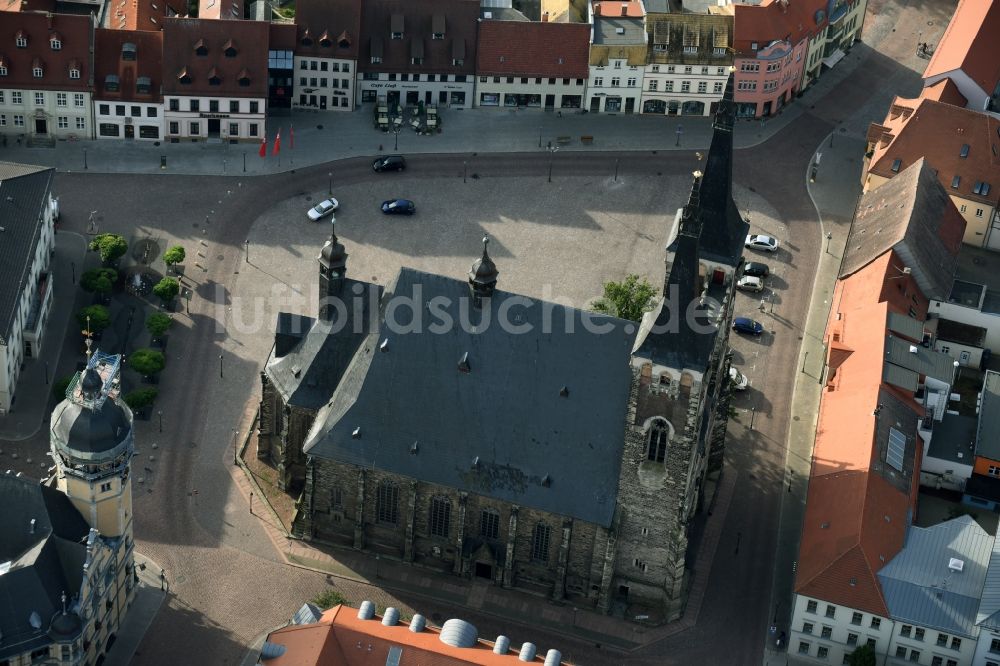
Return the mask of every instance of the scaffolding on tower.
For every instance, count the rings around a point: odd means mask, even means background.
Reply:
[[[120,393],[120,376],[121,356],[116,354],[108,354],[97,350],[90,354],[85,370],[76,373],[67,388],[65,395],[67,400],[92,410],[100,409],[107,398],[117,399]],[[102,381],[102,388],[95,398],[91,399],[84,396],[79,383],[87,369],[95,369]]]

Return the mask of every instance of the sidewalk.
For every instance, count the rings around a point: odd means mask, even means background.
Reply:
[[[115,644],[103,662],[104,666],[128,666],[147,631],[157,614],[161,605],[169,592],[160,591],[160,566],[140,553],[135,553],[134,558],[139,580],[135,598],[116,636]]]
[[[50,261],[53,295],[42,339],[43,358],[27,359],[18,379],[15,405],[6,416],[0,416],[0,440],[15,442],[31,438],[38,432],[48,415],[53,383],[62,377],[60,363],[70,319],[75,316],[74,304],[78,293],[77,282],[84,269],[86,254],[86,239],[78,234],[59,230],[55,238],[55,253]],[[38,462],[43,468],[50,461],[46,458]],[[10,450],[11,455],[19,454],[16,447]]]

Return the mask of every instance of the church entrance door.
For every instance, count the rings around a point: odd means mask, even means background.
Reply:
[[[490,564],[482,562],[475,562],[475,573],[476,577],[487,579],[493,581],[493,568]]]

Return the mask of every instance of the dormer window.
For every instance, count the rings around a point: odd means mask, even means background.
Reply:
[[[204,57],[208,55],[208,49],[203,39],[199,39],[194,46],[194,50],[196,55]]]
[[[69,64],[69,75],[70,79],[81,79],[81,68],[78,60],[74,59]]]
[[[313,46],[313,39],[310,32],[308,28],[304,30],[300,40],[301,45],[306,46]]]
[[[961,176],[959,175],[955,175],[952,180],[951,185],[952,189],[958,189],[961,181]]]
[[[44,67],[41,61],[37,57],[32,64],[32,73],[34,78],[42,78],[44,75]]]
[[[233,58],[237,56],[238,52],[234,40],[230,39],[226,43],[223,48],[223,52],[226,58]]]
[[[328,31],[324,31],[320,37],[319,42],[322,48],[328,48],[332,46],[332,40],[329,36]]]
[[[152,85],[150,77],[145,76],[141,76],[136,78],[136,94],[151,94],[152,89]]]
[[[20,29],[15,36],[15,42],[17,48],[27,48],[28,42],[27,35]]]
[[[61,37],[58,33],[53,33],[50,37],[50,49],[56,51],[61,50],[62,46],[62,42]]]
[[[424,58],[424,43],[423,39],[416,39],[416,38],[411,41],[411,57],[410,61],[412,65],[422,65]]]
[[[404,17],[400,14],[392,14],[390,20],[390,26],[391,38],[395,40],[399,40],[403,39],[404,29]]]
[[[178,73],[177,78],[180,84],[185,85],[191,85],[192,79],[185,66]]]
[[[109,74],[105,78],[104,88],[106,92],[119,92],[120,86],[119,78],[117,75]]]
[[[6,77],[8,74],[8,63],[6,58],[0,55],[0,77]]]
[[[435,40],[442,40],[445,36],[445,19],[444,15],[434,15],[432,18],[432,38]]]
[[[350,48],[352,42],[349,34],[344,30],[338,38],[338,47],[342,49]]]
[[[963,144],[960,151],[960,157],[963,158],[967,158],[969,154],[970,148],[969,144]]]
[[[136,45],[133,43],[127,42],[122,45],[121,59],[124,61],[136,61]]]
[[[383,50],[383,43],[381,38],[377,37],[371,37],[370,54],[370,60],[371,64],[379,64],[382,62]]]
[[[208,80],[210,85],[215,86],[221,85],[221,77],[219,76],[216,68],[212,67],[209,71],[208,76]]]
[[[249,73],[247,69],[242,69],[238,76],[238,85],[241,87],[249,87],[251,81]]]
[[[758,42],[752,42],[751,45],[751,50],[755,51],[759,50],[759,46]]]
[[[901,159],[894,159],[894,160],[891,166],[891,171],[896,172],[898,172],[901,166]]]

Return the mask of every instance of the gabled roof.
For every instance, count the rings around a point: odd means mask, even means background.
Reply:
[[[883,185],[862,194],[847,243],[840,278],[849,276],[890,250],[898,253],[925,295],[938,300],[946,299],[951,289],[965,227],[965,222],[928,164],[919,159]]]
[[[54,169],[0,162],[0,216],[4,230],[0,239],[0,263],[4,268],[4,277],[0,282],[0,341],[9,341],[20,301],[28,283],[37,245],[40,240]]]
[[[128,101],[162,102],[161,90],[163,69],[162,65],[163,33],[137,30],[116,30],[97,28],[95,32],[95,98]],[[119,91],[107,94],[105,87],[108,75],[118,76]],[[147,79],[150,86],[150,94],[138,94],[136,84],[140,77]],[[122,58],[123,49],[127,43],[134,47],[135,61],[127,61]]]
[[[1000,80],[1000,34],[1000,4],[994,0],[960,0],[954,14],[923,75],[924,80],[960,69],[975,82],[987,95],[991,95]]]
[[[459,666],[463,664],[477,664],[485,666],[498,666],[545,662],[548,651],[539,645],[533,658],[526,661],[519,659],[518,649],[522,643],[507,641],[510,647],[501,654],[494,651],[495,644],[479,638],[477,629],[466,621],[451,619],[441,628],[427,624],[423,616],[417,615],[410,622],[400,621],[390,625],[383,624],[383,616],[374,615],[369,619],[361,619],[357,610],[344,606],[335,606],[324,613],[319,623],[305,625],[291,625],[268,634],[267,643],[285,648],[281,655],[262,662],[272,666],[324,666],[335,664],[346,666],[379,666],[386,664],[433,666]]]
[[[623,441],[622,428],[631,377],[629,358],[635,336],[632,323],[498,291],[489,300],[488,325],[462,325],[461,308],[471,309],[469,287],[465,282],[403,268],[387,291],[378,327],[362,343],[329,402],[318,413],[303,448],[309,455],[389,472],[605,526],[610,525],[614,511]],[[385,322],[385,306],[401,296],[414,300],[413,312],[424,312],[432,300],[455,324],[443,332],[433,330],[426,319],[416,332],[406,332],[412,323],[394,307],[394,325]],[[609,330],[598,334],[583,324],[584,316]],[[512,325],[531,329],[516,334],[505,331]],[[506,327],[496,320],[504,312]]]
[[[357,59],[362,41],[361,34],[362,0],[299,0],[296,4],[296,13],[295,20],[298,31],[298,43],[295,48],[296,55],[314,57]],[[327,37],[326,45],[322,44],[324,33]]]
[[[685,14],[658,14],[647,16],[646,29],[649,36],[649,45],[657,47],[650,50],[650,63],[671,63],[728,66],[732,64],[732,56],[728,49],[733,45],[734,31],[733,16],[683,13]],[[695,47],[695,53],[685,53],[685,36],[689,45]],[[715,51],[716,47],[727,49],[725,53],[716,55]]]
[[[163,43],[163,94],[169,95],[228,97],[266,97],[268,89],[268,45],[269,23],[261,21],[166,18],[164,22]],[[228,57],[222,52],[231,39],[236,49],[236,57]],[[210,85],[209,72],[215,69],[220,81],[220,85]],[[238,79],[246,73],[250,85],[241,86]],[[181,83],[180,76],[184,71],[191,81],[188,85]],[[204,47],[208,53],[203,56],[196,54],[196,45]]]
[[[173,16],[187,12],[186,5],[178,0],[131,0],[124,3],[120,2],[113,2],[113,15],[108,19],[107,28],[117,30],[161,31],[164,17]]]
[[[758,5],[737,4],[733,6],[736,25],[739,27],[739,34],[733,45],[738,56],[754,58],[757,52],[750,47],[756,41],[759,51],[774,41],[787,40],[792,47],[823,28],[827,25],[827,0],[805,0],[801,1],[775,0],[765,0]]]
[[[589,74],[589,51],[590,29],[589,24],[571,23],[505,21],[493,20],[480,22],[477,62],[477,73],[484,75],[506,75],[553,78],[587,78]]]
[[[977,613],[995,540],[971,516],[962,516],[927,528],[914,526],[909,529],[904,548],[878,575],[890,614],[894,620],[967,637],[976,636]],[[953,570],[953,566],[962,566],[960,571]]]
[[[977,432],[977,442],[976,455],[1000,461],[1000,373],[993,371],[987,371],[984,378],[981,398],[982,402],[979,412],[979,422]]]
[[[976,617],[976,624],[986,630],[1000,631],[1000,540],[994,539],[982,591],[980,597],[980,603]]]
[[[37,90],[88,91],[91,76],[90,65],[91,32],[90,15],[52,14],[30,11],[0,12],[0,24],[7,27],[0,44],[0,54],[5,60],[8,71],[2,82],[4,88]],[[27,39],[27,48],[15,48],[15,36],[19,32]],[[70,78],[71,62],[80,68],[80,78]],[[33,69],[36,64],[42,67],[43,77],[35,78]],[[60,49],[53,49],[50,38],[58,35]]]
[[[425,0],[415,3],[404,0],[366,0],[362,14],[362,38],[357,65],[361,71],[384,72],[429,72],[462,75],[474,75],[477,61],[476,53],[480,8],[478,0]],[[442,39],[433,39],[433,16],[445,17],[445,31]],[[422,42],[425,54],[422,64],[411,64],[414,42]],[[453,64],[453,53],[465,52],[460,65]],[[381,63],[371,63],[371,57],[377,53],[381,58]],[[392,39],[393,31],[402,34],[402,39]]]
[[[1000,120],[993,116],[926,98],[908,99],[895,97],[883,125],[889,129],[872,147],[873,153],[868,172],[887,178],[893,178],[900,172],[923,158],[937,173],[938,179],[949,195],[994,204],[1000,199]],[[976,183],[987,182],[991,187],[986,197],[975,193]],[[969,148],[966,157],[962,156],[966,144]],[[955,177],[961,178],[956,186],[952,187]]]
[[[602,0],[593,3],[592,7],[594,16],[607,17],[623,17],[640,18],[645,15],[645,9],[641,0]]]
[[[924,98],[961,107],[965,107],[969,101],[962,94],[951,78],[945,78],[924,88],[922,95]]]

